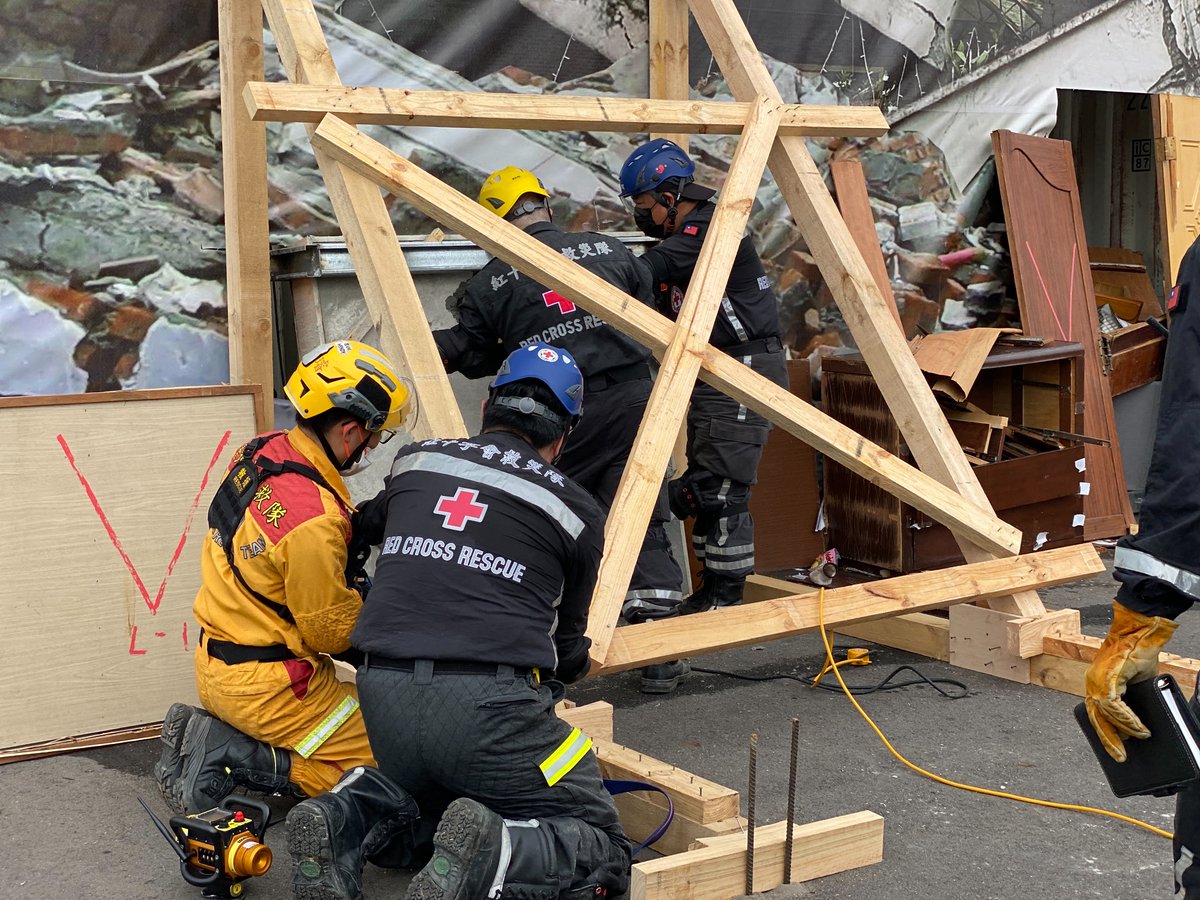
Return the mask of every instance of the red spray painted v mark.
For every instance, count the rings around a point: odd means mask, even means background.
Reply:
[[[70,465],[80,482],[93,508],[97,514],[111,542],[127,568],[152,615],[156,614],[164,595],[167,582],[184,549],[194,516],[212,470],[230,439],[231,431],[226,431],[220,440],[206,469],[199,488],[190,506],[182,533],[156,594],[152,600],[143,581],[102,508],[91,485],[80,470],[65,438],[60,433],[57,438]]]

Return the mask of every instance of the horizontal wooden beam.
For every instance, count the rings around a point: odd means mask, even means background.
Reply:
[[[659,131],[687,133],[739,134],[751,109],[748,102],[637,99],[609,97],[519,95],[478,92],[457,92],[256,82],[247,85],[244,95],[252,120],[318,123],[329,112],[353,124],[366,124],[558,131],[646,132]],[[787,135],[869,137],[885,134],[889,125],[877,107],[836,106],[791,104],[783,106],[779,133]]]
[[[887,579],[824,591],[824,622],[827,630],[837,630],[839,626],[1008,594],[1015,590],[1055,586],[1106,571],[1091,543]],[[603,667],[590,674],[603,675],[698,654],[718,651],[818,630],[818,600],[812,593],[618,628]]]
[[[1062,683],[1043,683],[1047,686],[1079,695],[1083,694],[1082,674],[1094,659],[1102,642],[1100,638],[1087,635],[1051,635],[1043,638],[1044,656],[1079,664],[1062,671],[1062,675],[1071,674]],[[1180,656],[1175,653],[1160,653],[1158,673],[1172,675],[1186,695],[1190,697],[1196,686],[1197,678],[1200,673],[1200,660]],[[1042,668],[1046,668],[1043,657],[1036,657],[1031,662],[1043,662]]]
[[[737,791],[698,776],[624,746],[594,740],[594,750],[604,778],[641,781],[655,784],[670,794],[676,810],[697,823],[711,824],[735,817],[739,814],[740,799]],[[646,799],[666,809],[665,799],[656,794],[646,794]]]
[[[746,885],[747,854],[745,834],[729,835],[699,839],[699,847],[689,852],[634,864],[629,895],[632,900],[720,900],[743,895]],[[862,811],[825,820],[795,825],[792,852],[792,882],[802,882],[883,861],[884,819],[875,813]],[[753,889],[755,893],[771,890],[783,884],[787,823],[779,822],[757,828],[755,832]]]
[[[676,327],[670,320],[483,208],[376,141],[334,117],[326,118],[313,134],[313,143],[444,225],[465,236],[541,284],[557,291],[662,356]],[[995,553],[1007,555],[1019,548],[1020,532],[866,439],[709,344],[703,352],[701,378],[869,481],[880,486],[972,542]]]

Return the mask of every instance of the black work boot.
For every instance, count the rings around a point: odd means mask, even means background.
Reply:
[[[292,885],[294,900],[362,900],[362,876],[364,860],[385,849],[390,842],[410,833],[419,813],[416,804],[409,794],[376,769],[359,766],[347,773],[331,791],[298,803],[287,815],[289,853],[293,861]]]
[[[172,796],[175,790],[175,785],[182,768],[182,759],[181,755],[184,732],[189,721],[194,715],[208,715],[207,711],[182,703],[176,703],[171,706],[162,723],[160,739],[164,746],[159,759],[154,765],[154,775],[159,791],[165,802],[173,806]]]
[[[718,575],[705,571],[699,587],[682,602],[679,613],[686,615],[709,611],[713,609],[741,604],[743,598],[745,579]]]
[[[474,800],[460,798],[450,804],[443,815],[433,838],[434,850],[431,861],[411,880],[405,900],[481,900],[490,896],[501,861],[506,826],[500,816]]]
[[[216,718],[208,715],[193,715],[187,720],[180,749],[181,767],[173,789],[167,799],[168,805],[177,812],[192,814],[214,808],[239,787],[268,794],[289,790],[290,754],[253,739]]]
[[[668,662],[644,667],[640,670],[641,678],[640,689],[642,693],[653,694],[664,694],[671,693],[690,672],[690,665],[685,659]]]

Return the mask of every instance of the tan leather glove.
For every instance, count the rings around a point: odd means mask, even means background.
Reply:
[[[1126,685],[1153,677],[1157,672],[1159,652],[1177,629],[1177,623],[1166,618],[1145,616],[1114,602],[1114,617],[1109,632],[1087,672],[1085,682],[1087,712],[1092,725],[1109,755],[1118,762],[1124,762],[1127,755],[1122,741],[1129,737],[1143,739],[1149,737],[1149,730],[1123,700]]]

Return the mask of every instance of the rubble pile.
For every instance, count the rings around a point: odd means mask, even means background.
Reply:
[[[0,80],[0,226],[7,237],[0,249],[0,394],[218,383],[228,380],[217,48],[203,5],[189,3],[187,19],[172,39],[198,38],[174,58],[126,75],[86,70],[76,63],[60,63],[67,80]],[[980,187],[960,196],[939,149],[917,133],[892,134],[873,140],[806,140],[823,173],[833,159],[858,158],[864,166],[879,238],[907,331],[1013,324],[1003,230],[977,224]],[[485,141],[458,129],[372,127],[371,135],[470,197],[488,171],[507,162],[537,166],[545,174],[558,220],[575,229],[628,230],[633,225],[617,196],[616,172],[641,136],[606,133],[508,132]],[[357,25],[322,3],[317,12],[347,82],[522,93],[645,96],[649,88],[645,45],[597,73],[563,84],[511,67],[471,82]],[[847,328],[777,188],[768,176],[748,224],[780,295],[787,342],[798,355],[815,356],[852,343]],[[275,234],[331,235],[340,233],[303,125],[270,122],[267,127],[270,225]],[[56,32],[0,11],[0,28],[22,36],[20,54],[70,56],[84,13]],[[766,59],[785,102],[843,104],[849,101],[833,81]],[[737,141],[735,137],[699,134],[690,142],[699,182],[721,187]],[[401,234],[429,233],[437,224],[390,197],[393,221]],[[702,82],[696,96],[731,99],[720,75]],[[285,78],[267,34],[266,78]],[[130,42],[122,59],[142,65]],[[113,0],[97,10],[129,6]]]

